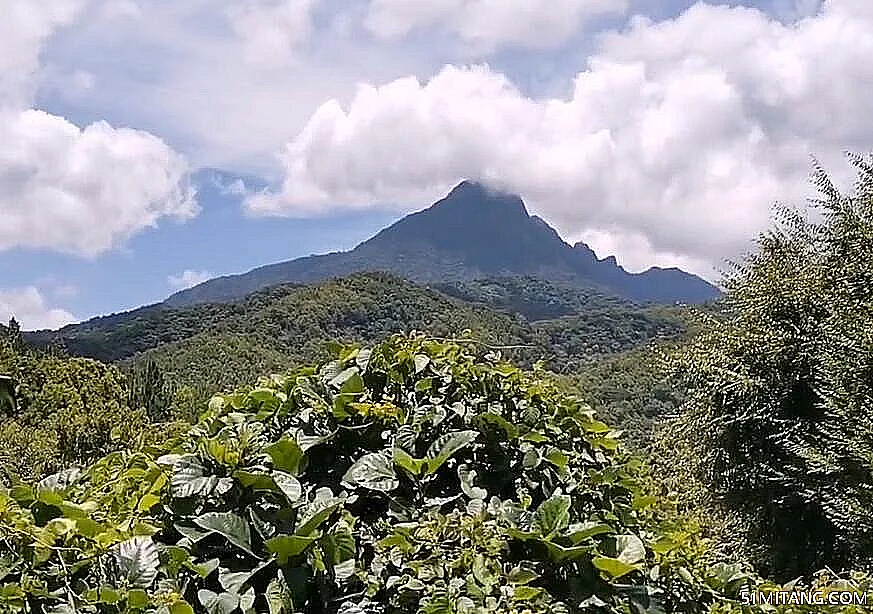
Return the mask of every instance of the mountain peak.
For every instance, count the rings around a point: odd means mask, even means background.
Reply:
[[[629,274],[612,258],[598,259],[593,250],[581,241],[571,248],[545,220],[529,214],[521,197],[474,180],[465,180],[456,185],[446,196],[429,207],[405,217],[349,251],[310,257],[259,268],[246,274],[211,281],[173,296],[166,302],[171,305],[232,299],[269,285],[292,282],[305,283],[362,271],[387,271],[413,281],[438,282],[499,276],[528,276],[575,283],[588,288],[593,284],[629,299],[672,303],[705,301],[718,295],[718,290],[703,280],[687,274],[667,271],[654,271],[650,274]]]
[[[523,201],[518,195],[512,194],[473,180],[464,180],[457,185],[441,200],[431,207],[431,209],[447,204],[474,208],[490,208],[505,213],[509,210],[525,217],[530,217]]]

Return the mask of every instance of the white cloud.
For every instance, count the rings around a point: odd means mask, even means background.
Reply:
[[[168,284],[177,290],[187,289],[200,284],[214,277],[214,273],[204,270],[200,271],[187,269],[177,275],[172,275],[167,278]]]
[[[247,58],[255,63],[284,63],[293,59],[296,50],[310,38],[312,27],[312,17],[311,12],[316,0],[249,0],[231,6],[227,11],[228,18],[236,34],[244,41]]]
[[[533,47],[548,47],[560,45],[572,36],[586,20],[602,16],[623,14],[628,8],[628,0],[433,0],[426,2],[419,0],[371,0],[364,26],[378,37],[393,38],[405,36],[415,29],[434,25],[445,27],[463,40],[485,50],[508,44]]]
[[[184,220],[196,215],[198,209],[193,192],[186,184],[188,163],[160,139],[146,132],[114,128],[102,121],[80,128],[63,118],[30,107],[35,88],[40,48],[55,29],[72,23],[87,3],[83,1],[53,0],[36,3],[26,0],[4,0],[4,14],[0,24],[0,251],[16,248],[43,248],[91,257],[117,246],[144,228],[155,226],[160,218],[171,217]],[[94,76],[84,71],[77,73],[85,89],[94,83]]]
[[[102,121],[80,129],[62,118],[35,110],[0,112],[0,250],[15,248],[45,248],[91,257],[119,245],[142,229],[156,225],[161,217],[172,217],[183,220],[196,215],[198,207],[185,180],[188,169],[186,161],[159,139],[147,133],[126,129],[115,129]]]
[[[73,22],[84,6],[86,0],[42,0],[38,3],[31,0],[3,0],[0,24],[0,107],[17,106],[29,100],[39,62],[39,53],[44,42],[57,28],[68,25]]]
[[[58,308],[49,307],[37,288],[32,285],[24,288],[0,290],[0,322],[6,324],[13,316],[24,330],[55,329],[77,321],[76,317],[68,311]]]
[[[757,10],[697,4],[674,19],[657,23],[636,18],[626,31],[603,36],[597,52],[575,79],[572,95],[564,99],[531,99],[520,92],[506,77],[482,66],[466,68],[447,67],[425,84],[412,77],[377,87],[362,85],[346,110],[336,100],[323,104],[281,154],[286,173],[281,192],[250,197],[248,206],[257,213],[306,216],[341,207],[368,207],[384,202],[422,203],[421,186],[429,186],[430,198],[465,176],[519,192],[568,239],[587,237],[597,250],[616,249],[622,262],[635,270],[652,263],[686,266],[704,274],[749,246],[748,240],[767,224],[774,200],[800,201],[808,192],[809,154],[818,155],[830,168],[842,169],[841,151],[873,149],[873,127],[868,118],[873,91],[873,4],[865,0],[831,0],[816,15],[784,24]]]
[[[358,14],[366,9],[364,0],[239,0],[231,3],[218,0],[187,0],[183,2],[137,0],[137,10],[93,10],[52,41],[45,58],[40,92],[50,91],[56,106],[74,108],[88,116],[107,117],[163,136],[196,165],[264,175],[278,172],[273,153],[297,134],[315,109],[329,97],[350,98],[358,81],[384,81],[421,70],[430,73],[444,62],[429,59],[444,52],[443,48],[388,45],[361,35]],[[77,70],[93,75],[94,88],[68,87]],[[343,20],[354,22],[348,29],[338,24]]]

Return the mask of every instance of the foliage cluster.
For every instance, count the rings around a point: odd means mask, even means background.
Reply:
[[[51,473],[72,462],[86,462],[96,459],[110,450],[125,446],[142,432],[147,421],[143,411],[130,409],[126,403],[125,379],[119,370],[90,359],[68,358],[48,353],[34,352],[20,346],[12,335],[0,335],[0,374],[6,375],[6,388],[13,388],[0,416],[0,484],[18,479],[28,479]]]
[[[109,454],[82,473],[74,469],[0,494],[0,538],[7,553],[0,564],[0,605],[11,611],[204,613],[441,613],[700,612],[748,579],[738,567],[701,565],[704,546],[693,527],[670,515],[648,493],[637,469],[618,452],[616,435],[578,398],[562,393],[541,371],[523,372],[491,355],[480,355],[467,344],[397,336],[369,350],[339,347],[339,357],[317,368],[300,368],[288,376],[263,379],[256,388],[214,398],[202,420],[185,436],[158,447]]]
[[[870,418],[873,401],[873,233],[873,167],[868,159],[852,158],[859,177],[853,193],[843,194],[819,168],[813,178],[822,196],[811,204],[810,216],[786,209],[780,210],[779,225],[761,238],[759,248],[729,279],[725,320],[716,321],[689,346],[675,368],[687,390],[688,405],[679,425],[689,452],[687,463],[719,502],[740,516],[748,526],[747,546],[760,546],[755,555],[760,568],[781,578],[791,578],[821,567],[870,569],[873,562],[873,429]]]

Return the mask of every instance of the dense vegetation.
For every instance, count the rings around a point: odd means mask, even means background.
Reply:
[[[484,305],[503,312],[520,314],[530,321],[545,320],[575,315],[589,311],[605,311],[611,309],[628,309],[634,306],[632,302],[604,292],[595,286],[581,287],[577,284],[546,280],[529,276],[510,277],[505,276],[446,283],[437,283],[432,286],[445,294],[473,303]]]
[[[553,612],[590,605],[617,612],[632,601],[647,609],[656,600],[674,611],[717,598],[700,579],[677,572],[687,561],[650,529],[655,515],[631,467],[620,463],[613,434],[576,400],[508,365],[477,357],[462,345],[399,338],[367,351],[349,349],[319,369],[300,369],[286,377],[262,381],[254,390],[213,399],[209,412],[186,437],[155,448],[110,454],[84,473],[69,471],[0,496],[0,537],[8,553],[0,599],[5,608],[30,612],[53,607],[117,612],[161,608],[169,612],[381,612]]]
[[[746,544],[754,551],[760,568],[786,579],[820,566],[870,568],[873,563],[873,428],[873,188],[873,167],[868,160],[853,158],[859,178],[852,194],[840,193],[820,169],[814,179],[822,194],[806,215],[782,209],[777,227],[761,237],[758,251],[730,278],[725,320],[716,321],[692,343],[676,366],[690,403],[680,423],[690,452],[689,463],[709,491],[747,526]]]
[[[30,351],[23,347],[18,332],[4,327],[0,331],[0,373],[6,376],[0,395],[6,399],[0,406],[0,485],[18,478],[28,479],[56,471],[71,463],[91,461],[110,450],[127,446],[143,432],[147,419],[143,411],[128,408],[125,377],[118,369],[89,359],[67,357]]]
[[[566,612],[734,612],[732,601],[743,584],[766,586],[745,568],[710,560],[700,529],[677,514],[667,498],[655,497],[638,465],[622,456],[615,434],[577,397],[565,394],[540,371],[525,373],[470,344],[399,336],[371,349],[342,348],[336,360],[260,381],[256,387],[212,399],[207,413],[183,436],[110,454],[83,470],[73,469],[0,493],[0,542],[4,547],[0,609],[15,612],[149,612],[163,614],[258,612],[426,614],[556,614]]]
[[[281,372],[293,366],[326,359],[330,341],[372,343],[396,332],[420,330],[435,336],[451,336],[465,330],[482,342],[498,346],[514,346],[507,356],[526,367],[543,358],[555,372],[570,373],[592,365],[597,357],[636,348],[655,338],[680,336],[685,328],[683,318],[665,308],[636,306],[625,301],[532,279],[507,278],[466,283],[464,288],[468,301],[384,274],[360,274],[307,287],[283,285],[259,292],[239,302],[174,309],[155,306],[70,326],[55,333],[29,334],[28,341],[105,361],[119,362],[128,370],[144,370],[153,362],[166,377],[175,415],[188,415],[214,392],[240,386],[264,373]],[[561,301],[561,318],[533,323],[511,311],[498,311],[483,297],[498,294],[523,296],[528,310],[541,310]]]

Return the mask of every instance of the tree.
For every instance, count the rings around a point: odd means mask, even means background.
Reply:
[[[150,358],[141,363],[136,363],[128,374],[128,407],[135,409],[143,409],[150,421],[163,421],[169,419],[169,410],[172,402],[173,392],[162,371],[154,360]]]
[[[837,189],[818,163],[812,178],[822,197],[812,201],[807,214],[781,206],[774,229],[760,236],[757,252],[736,268],[727,280],[726,319],[712,323],[675,362],[674,373],[686,387],[688,401],[679,422],[694,470],[720,501],[748,523],[747,543],[760,545],[760,568],[788,578],[825,566],[842,567],[869,564],[873,555],[873,348],[873,166],[868,158],[849,156],[858,176],[854,190],[846,194]]]
[[[13,414],[16,408],[15,390],[16,386],[15,380],[11,376],[0,374],[0,415],[9,414]]]

